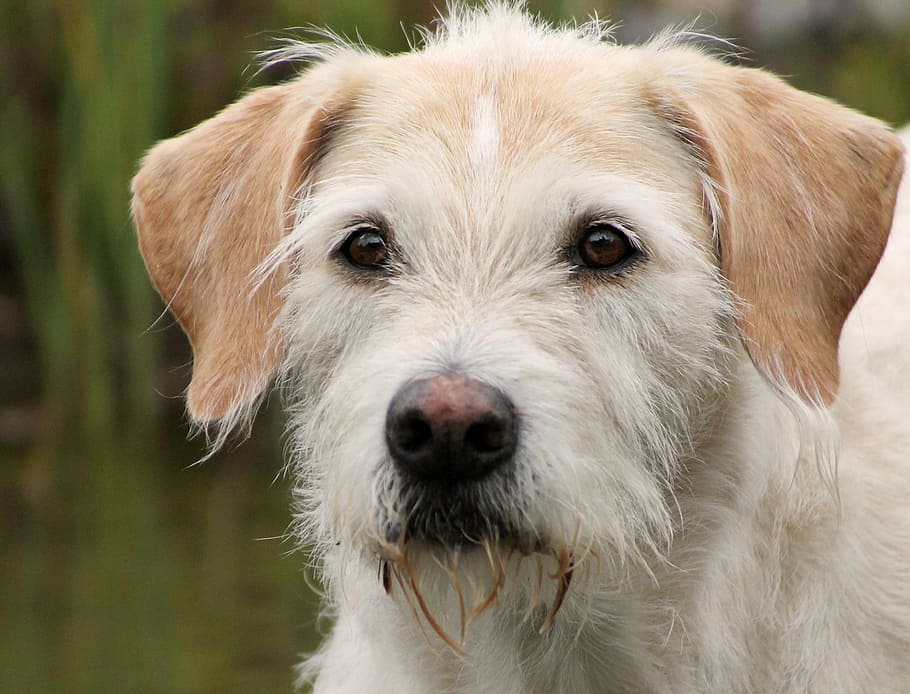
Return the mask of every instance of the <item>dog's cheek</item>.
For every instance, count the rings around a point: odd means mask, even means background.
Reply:
[[[288,394],[293,398],[311,397],[321,391],[321,386],[348,351],[356,349],[369,335],[372,325],[381,319],[382,302],[371,302],[368,294],[360,288],[343,283],[333,267],[303,268],[294,281],[286,301],[282,322],[288,348],[288,353],[283,367],[286,378],[292,379],[297,390]]]
[[[550,474],[548,485],[564,506],[574,509],[581,524],[582,542],[594,542],[605,554],[612,555],[617,549],[632,546],[641,528],[663,527],[666,523],[666,509],[661,492],[664,475],[654,453],[656,445],[642,433],[655,427],[650,380],[645,370],[646,361],[638,345],[612,323],[610,330],[598,330],[589,324],[582,330],[583,343],[574,372],[584,374],[583,379],[563,380],[557,387],[563,390],[559,411],[542,413],[539,422],[561,421],[553,429],[569,433],[569,438],[555,446],[550,443],[552,431],[540,431],[546,467]]]
[[[597,533],[604,537],[624,535],[623,527],[656,527],[660,535],[671,531],[666,501],[680,471],[680,462],[692,455],[700,440],[710,429],[716,402],[726,388],[734,357],[731,347],[735,334],[730,300],[708,264],[671,270],[649,270],[621,288],[609,287],[599,295],[581,299],[580,312],[584,319],[580,370],[588,375],[592,397],[583,413],[586,420],[602,425],[589,438],[594,466],[576,486],[577,503],[591,507],[591,490],[600,488],[597,496],[613,507],[613,515],[591,511],[587,515],[602,526]],[[617,523],[615,516],[624,514],[625,520]]]
[[[663,421],[670,422],[675,430],[691,435],[690,427],[697,423],[702,406],[723,389],[729,378],[734,358],[733,344],[738,334],[735,324],[736,314],[732,297],[725,287],[713,261],[694,255],[671,269],[653,272],[630,297],[629,308],[623,315],[627,330],[636,332],[636,342],[646,363],[642,370],[653,380],[656,391],[653,398]]]
[[[296,496],[300,503],[298,509],[305,539],[318,545],[343,545],[347,549],[360,550],[375,533],[375,474],[386,458],[385,445],[381,436],[383,413],[370,405],[374,384],[366,383],[359,387],[352,387],[349,381],[333,379],[325,382],[326,390],[306,406],[295,409],[290,426],[298,460],[295,483]]]
[[[370,345],[381,344],[382,337],[378,335],[396,312],[394,300],[361,286],[342,282],[334,267],[310,269],[299,274],[288,297],[283,324],[288,346],[287,358],[283,368],[283,386],[288,404],[290,440],[296,462],[295,486],[301,530],[309,541],[332,543],[361,533],[367,525],[367,511],[372,503],[371,473],[386,454],[381,432],[385,414],[374,406],[384,398],[385,374],[390,373]]]

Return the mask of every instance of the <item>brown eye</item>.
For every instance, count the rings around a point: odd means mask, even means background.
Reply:
[[[389,253],[389,248],[384,234],[379,228],[372,226],[364,226],[354,229],[345,241],[340,250],[345,259],[352,265],[358,268],[366,270],[377,270],[385,267]]]
[[[637,249],[619,227],[611,223],[599,222],[585,228],[576,247],[578,263],[588,268],[595,269],[606,269],[613,268],[637,253]]]

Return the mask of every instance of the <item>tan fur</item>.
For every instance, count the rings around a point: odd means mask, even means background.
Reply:
[[[842,325],[874,272],[886,244],[903,167],[903,149],[884,124],[828,100],[793,89],[774,76],[757,70],[731,67],[693,54],[698,76],[665,114],[703,162],[709,175],[717,184],[722,216],[716,221],[723,272],[740,303],[745,344],[756,365],[776,383],[787,383],[808,400],[831,404],[838,387],[837,347]],[[666,84],[657,103],[667,99]]]
[[[337,93],[336,68],[313,71],[302,80],[256,91],[185,134],[161,143],[149,152],[133,182],[132,210],[146,267],[163,299],[188,335],[194,350],[193,378],[186,396],[190,413],[197,422],[217,421],[257,399],[272,379],[283,354],[282,341],[273,326],[281,307],[280,291],[287,282],[288,269],[281,265],[259,283],[256,271],[293,224],[293,212],[300,185],[347,94]]]

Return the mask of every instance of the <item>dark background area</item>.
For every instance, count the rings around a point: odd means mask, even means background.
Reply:
[[[205,441],[188,441],[181,394],[189,378],[190,353],[185,340],[147,281],[128,214],[128,184],[143,150],[213,114],[245,90],[289,76],[279,68],[256,75],[253,54],[275,46],[288,27],[327,26],[390,52],[407,49],[405,27],[432,22],[435,3],[419,0],[134,0],[2,0],[0,7],[0,692],[250,692],[291,690],[293,664],[320,640],[312,571],[286,535],[290,483],[282,474],[283,425],[277,396],[260,416],[252,437],[197,466]],[[597,14],[623,21],[617,32],[622,40],[642,40],[665,25],[695,19],[695,28],[733,40],[744,49],[744,63],[772,68],[798,86],[824,94],[897,125],[910,119],[910,2],[903,0],[688,0],[589,2],[530,2],[531,9],[553,20]]]

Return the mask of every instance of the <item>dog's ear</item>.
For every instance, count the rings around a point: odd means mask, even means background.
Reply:
[[[341,106],[326,105],[333,87],[317,68],[291,83],[257,90],[190,131],[157,145],[148,153],[132,183],[132,209],[144,261],[155,286],[188,335],[194,352],[193,376],[187,393],[188,411],[197,422],[226,421],[256,401],[271,380],[283,355],[282,339],[274,325],[280,309],[280,293],[288,277],[287,268],[279,267],[260,283],[255,273],[293,223],[293,204],[310,165],[316,157]]]
[[[671,98],[665,90],[659,99],[664,116],[700,166],[705,182],[705,200],[717,235],[722,270],[740,305],[740,328],[752,361],[773,383],[788,385],[809,402],[831,403],[839,386],[838,343],[843,323],[873,273],[886,244],[903,167],[902,147],[898,139],[881,123],[823,98],[800,91],[761,70],[735,67],[700,56],[686,93],[674,86]]]

